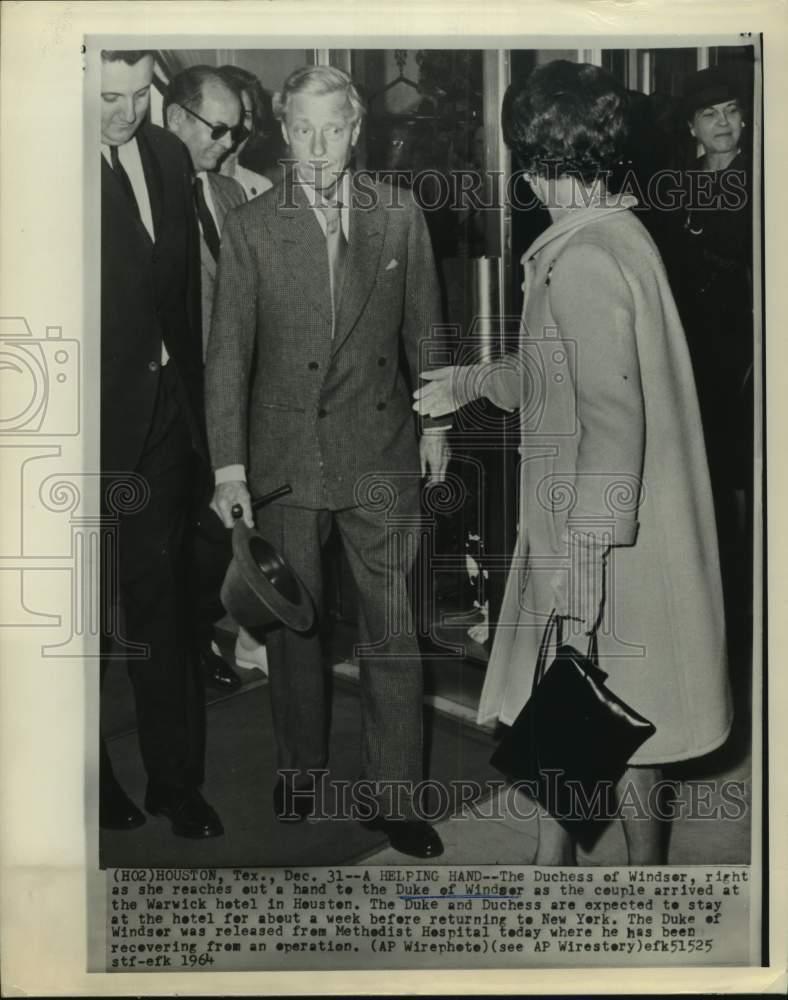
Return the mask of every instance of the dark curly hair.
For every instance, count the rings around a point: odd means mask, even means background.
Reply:
[[[524,81],[512,83],[505,94],[502,109],[502,124],[505,141],[527,172],[547,177],[574,176],[589,184],[603,172],[611,168],[620,157],[626,135],[626,94],[613,77],[597,66],[556,60],[534,69]]]
[[[262,86],[257,76],[241,67],[230,65],[225,65],[220,67],[219,71],[235,90],[240,94],[245,91],[249,96],[251,104],[252,118],[252,131],[265,135],[270,129],[272,120],[271,99]]]

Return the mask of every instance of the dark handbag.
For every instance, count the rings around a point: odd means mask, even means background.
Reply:
[[[628,706],[604,685],[608,676],[599,668],[596,633],[591,634],[587,656],[562,642],[562,619],[552,612],[542,637],[530,698],[500,742],[490,763],[514,782],[524,784],[523,790],[549,812],[586,849],[591,847],[617,811],[615,788],[634,752],[657,731],[655,726]],[[557,652],[551,666],[545,669],[553,629],[557,634]]]

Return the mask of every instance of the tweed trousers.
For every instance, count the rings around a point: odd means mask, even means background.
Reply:
[[[358,592],[358,642],[355,650],[360,660],[361,735],[361,778],[373,782],[405,781],[417,785],[423,774],[422,669],[406,581],[413,564],[418,533],[419,500],[417,488],[407,489],[398,498],[397,515],[406,514],[408,529],[393,528],[385,512],[358,505],[340,510],[312,509],[272,504],[257,512],[258,529],[281,553],[301,579],[316,604],[317,619],[313,630],[303,635],[281,626],[266,634],[273,722],[279,769],[324,769],[328,759],[326,676],[319,634],[323,605],[322,582],[322,551],[333,524],[338,530]]]

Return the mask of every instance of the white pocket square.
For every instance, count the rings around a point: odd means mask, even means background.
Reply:
[[[387,265],[385,269],[387,271],[392,270],[398,267],[398,261],[395,259],[391,259]]]

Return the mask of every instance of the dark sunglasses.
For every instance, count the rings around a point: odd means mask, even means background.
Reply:
[[[250,134],[248,129],[241,123],[231,126],[222,123],[218,124],[214,124],[203,118],[191,109],[179,103],[178,106],[211,129],[210,136],[213,141],[219,140],[229,133],[234,144],[240,143]]]

